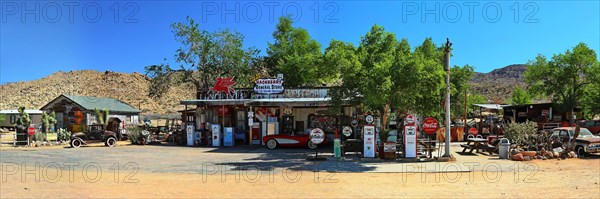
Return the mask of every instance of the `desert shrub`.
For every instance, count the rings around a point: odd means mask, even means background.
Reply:
[[[66,141],[70,140],[71,132],[70,132],[65,129],[62,128],[58,129],[57,133],[57,137],[59,141]]]
[[[147,141],[148,140],[149,132],[138,126],[132,126],[127,128],[127,132],[129,140],[130,140],[131,144],[140,144],[138,141],[141,139],[139,138],[143,138]]]
[[[513,122],[511,123],[505,128],[504,137],[510,140],[511,144],[521,147],[528,148],[534,148],[536,145],[537,123],[531,121],[527,121],[523,123],[519,123]]]

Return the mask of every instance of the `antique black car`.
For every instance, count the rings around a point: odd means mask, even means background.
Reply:
[[[115,132],[106,130],[104,129],[104,125],[100,124],[96,125],[91,125],[87,126],[86,132],[79,132],[71,134],[70,145],[74,148],[78,148],[83,145],[94,143],[103,143],[107,146],[112,147],[116,146],[117,142],[117,135]]]

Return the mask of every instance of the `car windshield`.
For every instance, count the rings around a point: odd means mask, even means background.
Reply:
[[[581,128],[580,132],[579,137],[585,137],[594,136],[589,130],[585,128]],[[569,133],[571,137],[574,135],[574,130],[570,130]]]

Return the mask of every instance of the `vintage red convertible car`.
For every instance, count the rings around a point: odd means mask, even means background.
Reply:
[[[264,143],[266,143],[267,148],[272,149],[274,149],[278,147],[307,147],[311,149],[315,149],[318,146],[310,141],[309,135],[295,135],[281,134],[279,135],[268,135],[263,137],[262,139]],[[319,145],[325,144],[328,140],[326,139]]]

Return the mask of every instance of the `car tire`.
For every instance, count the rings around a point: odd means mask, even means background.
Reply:
[[[307,147],[310,149],[316,149],[317,147],[316,143],[315,145],[310,139],[307,144]]]
[[[272,139],[271,139],[267,141],[266,144],[267,148],[269,149],[273,149],[277,148],[278,144],[276,140]]]
[[[70,143],[73,148],[77,148],[81,147],[82,143],[83,144],[81,139],[72,139]]]
[[[116,146],[117,142],[116,138],[114,137],[110,137],[108,138],[107,138],[105,142],[105,146],[112,147]]]
[[[576,151],[577,157],[582,158],[583,156],[584,158],[586,154],[584,148],[582,147],[577,147],[575,151]]]

